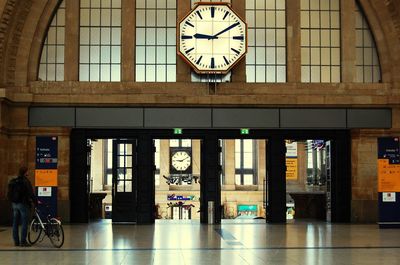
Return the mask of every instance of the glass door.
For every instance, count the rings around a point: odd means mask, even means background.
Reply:
[[[113,222],[136,222],[136,204],[137,200],[136,195],[137,191],[136,178],[136,139],[117,139],[113,141],[113,190],[112,188],[113,209],[112,218]]]

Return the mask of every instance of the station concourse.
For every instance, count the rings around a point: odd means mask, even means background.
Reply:
[[[394,264],[400,264],[400,78],[400,3],[395,0],[132,0],[0,0],[0,254],[2,264],[42,264],[44,260],[57,264]],[[64,246],[54,249],[47,238],[29,247],[15,247],[12,241],[12,209],[7,197],[8,184],[17,174],[20,166],[28,166],[28,176],[41,203],[40,210],[62,221],[65,234]]]

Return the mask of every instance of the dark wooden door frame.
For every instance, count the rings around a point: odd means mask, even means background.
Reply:
[[[274,200],[277,208],[271,209],[271,213],[268,217],[270,222],[286,223],[283,217],[286,211],[286,207],[282,207],[284,201],[282,193],[286,193],[286,186],[281,186],[285,177],[285,170],[284,155],[282,147],[285,139],[299,140],[312,139],[332,140],[332,222],[349,222],[351,211],[351,141],[350,130],[251,130],[249,135],[241,135],[239,130],[191,129],[184,129],[182,135],[175,135],[172,129],[156,129],[152,130],[144,129],[123,130],[107,129],[75,129],[71,131],[70,184],[71,222],[88,222],[88,211],[87,207],[88,195],[88,186],[86,178],[87,167],[86,162],[87,156],[86,143],[87,139],[126,138],[139,138],[143,140],[138,143],[139,153],[144,152],[143,161],[138,166],[143,172],[142,176],[148,178],[137,182],[144,181],[146,191],[142,194],[150,198],[143,198],[143,204],[139,203],[140,198],[138,194],[138,206],[141,212],[138,216],[138,223],[154,223],[154,168],[151,164],[152,151],[145,152],[151,149],[152,139],[208,139],[208,141],[218,141],[218,139],[270,139],[269,143],[274,148],[270,151],[277,155],[266,157],[267,165],[267,171],[275,175],[279,180],[276,185],[280,192],[271,192],[268,196],[275,194]],[[221,188],[219,180],[217,186],[211,188],[220,192]],[[217,162],[209,159],[210,167]],[[215,217],[215,223],[219,222],[220,215]],[[207,207],[203,204],[202,211],[207,211]],[[202,200],[208,201],[206,197],[201,195]],[[275,188],[269,184],[269,189]],[[202,189],[207,189],[204,184]]]
[[[113,171],[112,186],[112,222],[130,222],[132,223],[137,221],[137,184],[138,180],[137,157],[137,139],[128,138],[123,140],[119,139],[113,140],[113,150],[112,154],[113,164],[112,173]],[[125,176],[127,167],[131,170],[131,179],[127,181],[124,177],[122,180],[117,179],[119,174],[118,169],[123,169],[123,173]],[[124,164],[120,166],[120,156],[124,157],[129,156],[131,157],[130,164],[126,164],[129,160],[124,158]],[[118,184],[120,180],[123,185],[124,190],[122,192],[118,191]],[[125,152],[121,155],[119,147],[121,144],[125,145]],[[131,144],[131,153],[127,153],[127,146]],[[126,191],[125,188],[130,185],[130,191]]]

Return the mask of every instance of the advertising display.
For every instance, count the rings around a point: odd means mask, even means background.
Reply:
[[[54,136],[37,136],[36,139],[36,158],[35,181],[36,192],[38,200],[42,203],[38,205],[39,211],[45,214],[51,214],[52,216],[56,216],[57,210],[57,197],[58,175],[58,138]]]
[[[400,150],[399,137],[385,137],[381,138],[378,138],[378,189],[379,223],[380,227],[400,227]]]
[[[286,179],[289,180],[297,180],[298,178],[298,167],[297,148],[297,142],[292,142],[290,143],[286,143]]]

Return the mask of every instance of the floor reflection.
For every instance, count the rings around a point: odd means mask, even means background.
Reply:
[[[11,238],[11,227],[0,227],[0,240],[1,264],[43,264],[44,259],[54,264],[208,264],[241,264],[344,264],[399,264],[400,256],[400,230],[390,229],[380,229],[375,225],[339,225],[311,222],[292,222],[286,225],[276,225],[266,224],[262,219],[252,223],[224,222],[219,225],[202,225],[198,222],[190,221],[179,221],[159,220],[153,225],[114,225],[108,221],[77,225],[65,225],[65,243],[61,250],[52,248],[50,243],[45,240],[30,248],[21,248],[13,246]]]

